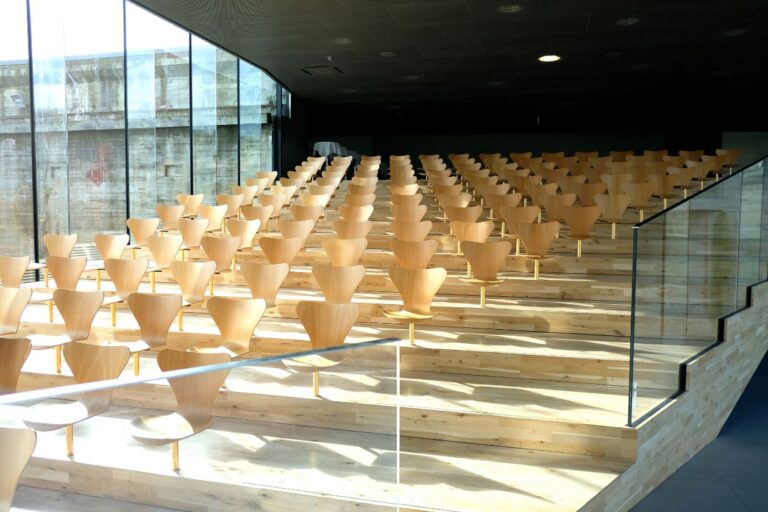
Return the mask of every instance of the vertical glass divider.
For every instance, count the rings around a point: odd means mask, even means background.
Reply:
[[[123,79],[124,107],[125,116],[124,125],[125,167],[125,188],[126,210],[126,219],[131,218],[130,203],[130,175],[129,138],[128,89],[128,72],[127,27],[127,23],[126,0],[123,0],[122,4],[123,10],[123,63],[124,75]],[[126,233],[129,233],[127,222],[125,228]]]
[[[193,118],[194,114],[193,109],[193,73],[192,50],[192,33],[188,32],[188,37],[189,73],[189,128],[190,142],[189,146],[190,162],[190,194],[195,194],[194,185],[194,139]]]
[[[238,186],[242,184],[241,179],[241,105],[240,72],[241,63],[239,57],[236,62],[236,80],[237,102],[237,107],[236,111],[237,119],[237,128],[236,132],[237,146],[237,184]]]
[[[637,309],[636,305],[637,299],[637,264],[639,236],[640,228],[637,226],[633,226],[632,267],[631,292],[630,334],[629,347],[629,368],[628,391],[628,419],[627,426],[633,427],[633,410],[634,390],[635,386],[634,381],[635,377],[634,372],[635,344],[635,330]]]
[[[30,121],[30,136],[32,179],[33,241],[34,261],[39,263],[40,255],[39,247],[40,239],[38,229],[39,222],[38,203],[37,167],[36,150],[36,136],[34,80],[32,45],[31,18],[31,11],[30,0],[26,0],[27,43],[28,53],[28,65]],[[35,270],[35,279],[39,280],[39,271]]]

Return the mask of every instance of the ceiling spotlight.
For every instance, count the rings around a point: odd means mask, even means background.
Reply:
[[[556,62],[560,60],[561,58],[560,56],[552,54],[553,55],[544,55],[538,58],[539,61],[542,62],[548,63],[552,62]]]
[[[419,80],[420,77],[417,75],[405,75],[403,78],[408,81],[414,81]]]
[[[522,6],[518,4],[509,4],[505,5],[502,5],[497,8],[498,12],[505,14],[511,14],[519,12],[522,10]]]
[[[341,45],[348,45],[352,43],[352,40],[348,38],[342,37],[340,38],[336,38],[332,41],[336,44]]]
[[[392,51],[383,51],[379,53],[382,58],[394,58],[398,56],[398,55],[396,52]]]
[[[737,29],[732,29],[721,32],[724,37],[737,37],[745,34],[747,30],[740,28],[735,28]]]
[[[616,19],[616,24],[620,26],[631,26],[636,24],[640,22],[640,19],[636,17],[627,17],[625,18],[621,18],[617,20]]]

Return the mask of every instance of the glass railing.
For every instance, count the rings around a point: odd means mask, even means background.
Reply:
[[[20,484],[57,489],[56,475],[67,474],[66,491],[94,496],[104,495],[99,489],[113,489],[116,498],[156,507],[181,508],[227,508],[227,503],[256,503],[264,499],[277,508],[320,508],[334,511],[343,501],[359,510],[397,509],[398,498],[399,340],[389,338],[354,342],[326,349],[277,353],[286,348],[301,348],[301,341],[266,342],[256,358],[231,360],[219,353],[202,366],[178,368],[180,358],[199,356],[197,352],[163,349],[155,358],[142,353],[141,375],[135,378],[126,348],[85,361],[82,348],[65,345],[62,373],[55,373],[51,351],[32,351],[15,393],[0,396],[0,427],[30,427],[37,431],[37,444]],[[113,363],[118,365],[119,378],[77,384],[72,374],[85,378],[97,375]],[[369,328],[352,328],[356,340],[368,334]]]
[[[630,361],[630,381],[628,407],[628,424],[634,427],[685,389],[685,363],[720,342],[718,330],[719,319],[745,306],[747,298],[747,287],[766,278],[768,253],[768,159],[763,159],[738,170],[661,212],[634,226],[633,235]]]

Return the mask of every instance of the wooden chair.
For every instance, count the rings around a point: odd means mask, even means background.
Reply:
[[[130,246],[132,253],[132,258],[136,258],[137,251],[142,247],[146,246],[149,238],[155,234],[158,228],[160,220],[159,218],[129,218],[126,222],[129,230],[134,239],[134,244]]]
[[[297,304],[297,316],[307,332],[313,350],[343,345],[348,334],[360,314],[358,305],[353,303],[333,304],[322,302],[314,302],[302,301]],[[332,353],[330,354],[318,354],[283,361],[287,367],[296,371],[313,373],[313,396],[320,397],[320,386],[319,371],[340,364],[344,358],[344,353]]]
[[[231,236],[240,238],[240,244],[237,251],[241,251],[252,248],[254,238],[259,230],[260,224],[260,220],[242,220],[233,218],[226,221],[227,229],[228,232]]]
[[[351,222],[368,222],[375,208],[371,205],[365,206],[355,206],[343,205],[339,207],[339,211],[343,220]]]
[[[460,184],[448,185],[436,185],[432,186],[432,191],[435,197],[444,195],[449,196],[454,196],[458,195],[462,193],[464,189],[463,185],[459,183]]]
[[[220,370],[211,372],[168,380],[176,398],[177,411],[169,415],[160,416],[152,415],[142,416],[132,421],[132,436],[143,445],[160,445],[171,444],[173,471],[179,471],[179,442],[212,426],[211,410],[215,399],[230,370]],[[163,372],[195,367],[222,364],[232,361],[230,356],[224,353],[211,353],[189,352],[173,349],[168,349],[160,352],[157,357],[158,365]]]
[[[275,190],[270,194],[263,193],[258,196],[259,205],[265,207],[270,206],[273,208],[269,218],[280,218],[282,208],[289,198],[287,195]]]
[[[457,254],[461,256],[461,243],[465,241],[484,242],[486,241],[495,228],[495,223],[491,220],[482,222],[471,222],[451,221],[452,232],[457,241]]]
[[[111,343],[125,345],[132,355],[134,375],[140,375],[140,358],[139,353],[148,350],[166,345],[168,332],[173,322],[177,317],[183,302],[182,296],[178,295],[147,293],[132,293],[127,300],[128,306],[139,326],[140,332],[140,338],[129,342],[117,341]]]
[[[0,511],[8,512],[12,504],[18,481],[22,473],[33,453],[36,445],[36,435],[35,430],[24,428],[0,427],[0,451],[3,455],[3,462],[0,466]]]
[[[470,194],[463,193],[451,196],[441,195],[437,195],[436,198],[439,204],[442,208],[453,207],[457,207],[464,208],[468,206],[472,200],[472,196]]]
[[[161,222],[163,231],[176,230],[178,226],[179,221],[185,213],[185,205],[181,204],[164,204],[160,203],[156,205],[156,212]]]
[[[630,198],[629,207],[639,211],[639,220],[641,223],[644,219],[644,211],[653,207],[651,200],[653,189],[650,183],[646,182],[634,182],[627,185],[625,189]]]
[[[453,222],[458,222],[475,223],[479,219],[483,212],[483,207],[478,205],[476,206],[467,206],[463,207],[457,206],[444,206],[443,209],[445,215],[443,219],[444,219],[450,222],[450,234],[453,235]]]
[[[266,206],[262,206],[244,205],[241,209],[242,216],[247,220],[259,220],[259,232],[266,230],[268,226],[268,222],[274,212],[274,207],[270,205]]]
[[[349,266],[357,264],[368,243],[366,238],[347,239],[343,239],[336,237],[326,237],[321,240],[321,246],[329,258],[331,265],[338,266]]]
[[[148,260],[142,258],[134,260],[121,259],[117,258],[110,258],[105,261],[105,270],[115,286],[115,295],[105,298],[102,305],[108,304],[110,308],[112,326],[116,327],[116,307],[117,303],[124,302],[133,293],[137,292],[142,279],[148,268],[149,264]]]
[[[503,266],[507,256],[511,252],[512,244],[508,241],[484,242],[462,241],[461,246],[462,252],[465,256],[468,262],[468,266],[472,271],[472,275],[462,280],[468,284],[480,287],[480,303],[481,307],[485,307],[486,303],[486,287],[501,283],[502,281],[497,278],[498,271]]]
[[[406,206],[400,205],[398,206],[392,205],[391,209],[392,215],[390,219],[403,222],[419,222],[423,219],[427,212],[427,206],[423,204],[411,205]]]
[[[396,239],[392,239],[390,246],[397,261],[397,266],[404,268],[417,269],[426,269],[438,248],[439,244],[435,239],[419,241],[407,241]]]
[[[411,222],[407,222],[393,221],[391,225],[393,237],[399,240],[410,241],[424,241],[431,231],[433,225],[432,221]]]
[[[227,204],[215,205],[204,204],[200,206],[199,215],[208,220],[208,226],[206,230],[209,232],[217,231],[221,231],[224,219],[230,207]]]
[[[622,222],[624,213],[630,202],[630,196],[627,194],[602,194],[594,196],[594,200],[601,211],[600,219],[611,223],[611,239],[616,240],[616,223]]]
[[[358,195],[375,194],[377,189],[377,185],[372,183],[366,184],[360,184],[350,183],[348,186],[348,194],[354,195]]]
[[[663,209],[667,209],[669,200],[679,196],[674,191],[675,187],[678,182],[678,176],[664,174],[666,175],[649,175],[649,182],[653,191],[653,196],[662,199]]]
[[[101,271],[104,270],[104,262],[108,259],[117,258],[121,258],[123,253],[129,242],[129,235],[125,234],[116,235],[108,234],[94,234],[94,243],[101,256],[101,261],[90,268],[96,272],[96,288],[101,290]]]
[[[0,395],[15,393],[19,377],[23,366],[31,351],[31,341],[27,338],[0,338]],[[0,485],[2,485],[2,480],[0,477]]]
[[[411,183],[407,184],[390,184],[389,187],[390,193],[393,195],[411,195],[416,194],[419,190],[419,185],[416,183]]]
[[[376,194],[363,194],[359,195],[355,194],[347,194],[345,197],[345,204],[352,206],[362,206],[373,205],[376,198]]]
[[[688,198],[689,190],[697,188],[694,183],[695,173],[694,169],[681,167],[670,167],[668,170],[669,174],[677,177],[676,187],[682,189],[683,193],[683,198]]]
[[[181,218],[177,225],[179,233],[182,237],[182,244],[181,248],[182,254],[182,260],[187,260],[187,253],[194,249],[199,248],[203,237],[207,231],[209,220],[204,218],[200,219],[186,218]]]
[[[244,196],[241,194],[217,194],[216,199],[218,205],[226,205],[227,208],[223,219],[240,218],[240,209],[244,201]]]
[[[240,272],[251,292],[252,297],[256,299],[262,299],[265,303],[266,307],[271,307],[275,305],[276,297],[280,287],[289,273],[290,267],[288,263],[277,263],[273,264],[250,261],[245,261],[240,264]]]
[[[278,176],[278,171],[257,171],[255,174],[255,179],[265,179],[267,180],[265,184],[261,189],[262,191],[266,189],[271,188]],[[250,180],[246,180],[246,185],[251,185],[255,184]]]
[[[606,192],[609,194],[623,194],[627,185],[633,181],[633,174],[603,174],[601,177],[601,181],[606,184]]]
[[[329,264],[317,263],[312,266],[312,275],[317,282],[325,298],[325,302],[333,304],[340,304],[350,302],[354,293],[358,287],[365,275],[365,267],[361,265],[347,266],[334,266]]]
[[[46,233],[43,237],[43,242],[49,256],[69,257],[77,241],[77,234],[64,234]]]
[[[178,203],[184,206],[183,217],[196,217],[198,214],[200,206],[202,203],[204,198],[204,194],[177,194],[176,199]]]
[[[322,206],[324,209],[330,201],[331,195],[329,194],[313,194],[309,192],[305,192],[300,195],[299,198],[300,203],[305,206]]]
[[[591,230],[601,213],[600,206],[595,205],[593,206],[576,206],[562,207],[561,210],[566,223],[569,227],[569,238],[573,239],[577,241],[577,260],[580,260],[582,253],[582,242],[592,237]]]
[[[37,431],[51,431],[66,428],[67,457],[74,455],[74,425],[87,419],[107,411],[114,389],[86,392],[75,402],[52,405],[43,405],[32,408],[24,418],[24,423]],[[74,342],[64,346],[64,356],[77,383],[84,383],[117,379],[127,364],[130,354],[126,347],[114,345],[98,345]]]
[[[183,332],[183,308],[203,302],[206,289],[211,281],[216,270],[216,261],[173,261],[170,267],[170,270],[181,291],[182,302],[177,315],[178,321],[178,330]]]
[[[570,176],[566,176],[561,178],[558,182],[560,189],[563,193],[576,193],[576,186],[580,185],[585,183],[587,178],[585,175],[574,175]]]
[[[517,207],[522,200],[522,194],[518,193],[505,193],[503,194],[489,194],[484,197],[490,209],[488,218],[491,220],[497,220],[494,216],[494,212],[498,213],[501,207]],[[502,220],[502,235],[503,237],[504,223]]]
[[[169,267],[171,262],[175,260],[183,242],[183,237],[179,234],[167,234],[164,236],[154,235],[150,236],[147,242],[147,246],[153,258],[153,263],[147,271],[150,275],[151,292],[155,292],[156,286],[156,273],[161,272]]]
[[[64,289],[58,289],[53,292],[53,299],[64,321],[65,333],[61,335],[31,334],[27,336],[31,340],[33,350],[41,350],[53,348],[55,352],[56,373],[61,373],[61,350],[62,346],[72,342],[86,340],[89,336],[92,324],[98,310],[102,303],[104,296],[102,291],[79,291]]]
[[[606,183],[602,182],[590,183],[586,183],[574,185],[575,192],[579,199],[581,206],[595,206],[594,197],[595,195],[604,193],[607,189]]]
[[[212,348],[205,346],[194,347],[194,351],[207,352],[213,351],[225,353],[231,357],[238,357],[250,352],[250,344],[253,332],[261,319],[267,307],[264,299],[231,297],[211,297],[206,304],[209,313],[220,332],[220,339],[217,346]]]
[[[305,243],[315,226],[315,221],[310,219],[306,220],[299,220],[279,219],[277,225],[278,230],[284,238],[301,238]]]
[[[510,230],[514,229],[518,234],[526,250],[526,257],[534,259],[534,279],[539,279],[540,269],[540,261],[548,256],[551,245],[559,233],[560,227],[560,223],[556,221],[536,223],[526,223],[510,224]]]
[[[4,288],[17,288],[21,287],[24,275],[28,269],[31,259],[29,256],[0,256],[0,282]]]
[[[32,294],[32,288],[10,288],[4,286],[0,288],[0,335],[4,335],[16,333],[23,313],[30,301]]]
[[[395,195],[391,196],[390,201],[392,208],[414,208],[421,204],[423,199],[423,194],[414,194],[412,195]]]
[[[85,257],[77,257],[73,258],[53,256],[49,256],[46,260],[47,269],[54,280],[57,289],[75,290],[78,286],[79,280],[85,268],[87,261]],[[53,304],[54,302],[52,294],[42,294],[35,298],[35,302],[47,302],[49,322],[53,322]]]
[[[310,194],[317,195],[332,195],[336,189],[336,185],[320,185],[316,183],[310,183],[307,190]]]
[[[259,241],[260,247],[269,263],[287,263],[289,266],[304,246],[304,240],[300,238],[290,238],[286,239],[281,237],[263,236]]]
[[[403,306],[399,311],[384,311],[385,316],[398,322],[409,324],[409,341],[410,345],[415,345],[415,322],[433,318],[437,314],[431,311],[431,304],[434,297],[446,279],[447,273],[445,269],[440,267],[425,269],[412,269],[397,267],[393,267],[388,275],[402,298]]]
[[[242,206],[243,206],[252,204],[254,197],[258,194],[261,189],[256,185],[248,185],[242,186],[236,185],[232,187],[232,191],[233,195],[243,195]]]
[[[204,251],[209,258],[214,261],[216,266],[214,274],[220,274],[232,271],[235,264],[235,256],[241,241],[240,237],[226,235],[222,236],[204,236],[201,244]],[[210,282],[210,295],[214,296],[214,287],[213,276],[211,276]]]
[[[311,220],[316,223],[322,216],[325,208],[323,205],[306,206],[301,204],[291,204],[289,208],[291,214],[295,220],[303,221],[304,220]]]
[[[333,227],[339,239],[349,239],[366,238],[372,229],[373,227],[373,223],[369,221],[363,222],[353,222],[339,219],[334,222]]]

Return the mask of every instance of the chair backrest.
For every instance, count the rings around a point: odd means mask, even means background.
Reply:
[[[321,246],[326,253],[332,265],[337,266],[348,266],[357,264],[368,243],[366,238],[344,239],[333,237],[326,237],[321,240]]]
[[[362,184],[350,183],[348,186],[348,195],[358,195],[375,194],[377,187],[375,183]]]
[[[171,262],[170,268],[171,272],[181,291],[181,295],[184,302],[192,304],[202,302],[204,298],[208,283],[216,270],[216,263],[213,261],[178,261]]]
[[[506,241],[486,242],[482,243],[470,241],[465,241],[461,243],[461,248],[463,253],[467,260],[471,265],[473,277],[476,279],[486,281],[493,281],[497,279],[497,273],[503,265],[512,248],[511,242]]]
[[[403,309],[416,314],[430,314],[432,300],[446,279],[447,273],[445,269],[440,267],[425,269],[411,269],[399,267],[393,267],[389,274],[390,278],[400,294],[404,304]]]
[[[142,258],[134,260],[114,258],[111,258],[104,261],[105,269],[115,287],[117,296],[124,300],[132,293],[136,292],[145,273],[149,264],[148,260]]]
[[[635,207],[646,207],[650,206],[650,198],[653,192],[652,185],[648,182],[642,182],[636,183],[634,182],[627,185],[625,189],[630,198],[630,202],[629,205]]]
[[[575,184],[573,188],[579,199],[582,206],[591,206],[595,205],[594,200],[595,195],[604,193],[607,188],[606,183],[602,182],[591,183]]]
[[[515,207],[522,201],[522,194],[515,192],[517,193],[491,194],[484,196],[489,205],[494,211],[498,212],[501,207],[508,206]]]
[[[280,287],[290,271],[289,263],[263,263],[252,261],[245,261],[240,263],[240,271],[245,281],[251,292],[253,298],[265,300],[266,306],[270,307],[274,305],[277,293]]]
[[[157,347],[165,344],[170,327],[177,315],[182,305],[182,297],[178,295],[147,293],[133,293],[127,298],[127,303],[139,326],[141,333],[141,339],[151,347]]]
[[[621,193],[623,194],[601,194],[594,196],[594,200],[601,211],[600,218],[609,221],[618,221],[622,220],[623,215],[630,203],[630,195]]]
[[[211,410],[215,399],[221,387],[229,374],[229,370],[223,370],[168,380],[176,398],[177,406],[177,412],[189,422],[195,432],[207,427],[211,421]],[[231,357],[226,353],[207,352],[190,352],[174,349],[167,349],[160,352],[157,357],[158,365],[163,372],[195,367],[227,363],[231,361]]]
[[[343,205],[338,208],[342,218],[347,221],[354,222],[367,222],[370,218],[374,210],[373,205],[361,206],[355,206]]]
[[[353,222],[339,219],[334,222],[333,225],[334,230],[339,238],[344,239],[366,238],[373,227],[373,223],[371,221],[361,222]]]
[[[225,204],[221,205],[213,205],[205,204],[200,206],[199,212],[200,216],[208,220],[208,224],[207,231],[216,231],[221,229],[223,220],[227,213],[229,207]]]
[[[260,190],[258,185],[247,185],[243,186],[236,185],[231,189],[234,195],[243,195],[242,205],[248,205],[252,204],[253,199]]]
[[[590,238],[592,227],[600,216],[602,210],[598,205],[592,206],[564,206],[560,208],[564,219],[570,230],[569,236],[572,238]]]
[[[178,221],[177,226],[183,240],[183,247],[199,247],[202,239],[207,229],[209,223],[208,219],[202,218],[197,219],[183,218]]]
[[[444,208],[449,207],[459,207],[463,208],[468,206],[472,199],[472,197],[470,194],[463,193],[456,195],[437,195],[436,197],[440,206]]]
[[[409,241],[392,239],[390,246],[397,261],[397,265],[404,268],[419,269],[427,268],[439,245],[438,241],[434,239],[419,241]]]
[[[31,350],[31,343],[29,339],[25,338],[0,338],[0,395],[14,393],[16,390],[17,383],[23,366]],[[2,484],[0,479],[0,486]]]
[[[607,194],[624,194],[625,186],[633,181],[633,174],[629,173],[624,174],[602,174],[601,179],[606,185]]]
[[[257,194],[263,192],[270,184],[270,178],[250,178],[246,180],[246,186],[257,186],[258,190]]]
[[[267,308],[266,302],[259,298],[244,298],[215,296],[209,298],[206,304],[208,311],[219,329],[221,336],[221,346],[237,355],[241,355],[250,352],[250,341],[254,330]]]
[[[573,205],[577,197],[575,193],[568,193],[566,194],[557,194],[545,196],[543,201],[543,205],[547,212],[547,215],[550,220],[563,220],[561,209],[562,206],[569,206]]]
[[[517,233],[526,249],[526,254],[530,256],[543,257],[548,255],[552,243],[558,234],[560,229],[560,223],[556,221],[551,222],[535,223],[525,223],[511,224],[509,228]]]
[[[149,237],[155,233],[160,223],[160,218],[129,218],[126,222],[127,226],[132,234],[137,245],[145,245],[147,242]]]
[[[66,234],[46,233],[43,237],[43,241],[49,256],[69,257],[73,248],[77,240],[77,234]]]
[[[275,171],[258,171],[254,174],[256,179],[266,179],[266,185],[260,188],[263,190],[272,186],[277,178],[279,172]],[[246,183],[250,185],[253,183],[248,183],[249,179]]]
[[[325,209],[324,205],[307,206],[302,204],[294,204],[296,203],[290,205],[289,209],[291,214],[295,220],[311,220],[316,222],[320,217]]]
[[[114,235],[110,234],[96,234],[94,237],[94,243],[101,256],[102,260],[106,260],[112,258],[121,258],[123,253],[129,242],[129,235],[125,234]]]
[[[288,239],[269,236],[262,236],[259,241],[260,247],[265,256],[270,263],[284,263],[291,264],[304,245],[304,239],[300,238],[288,238]]]
[[[503,207],[498,211],[502,218],[508,226],[511,234],[515,234],[514,227],[517,224],[529,224],[534,222],[538,217],[541,211],[540,207],[534,205],[523,207]]]
[[[300,194],[299,199],[300,203],[305,206],[321,206],[325,207],[330,200],[331,196],[328,194],[314,194],[307,192]]]
[[[423,198],[423,194],[415,194],[411,195],[395,195],[391,196],[391,200],[393,208],[404,208],[415,207],[421,204]]]
[[[240,238],[239,250],[252,247],[254,237],[258,232],[260,225],[260,220],[242,220],[233,218],[226,221],[227,229],[231,236]]]
[[[271,218],[274,211],[274,206],[270,205],[262,206],[245,205],[241,208],[241,212],[244,218],[248,220],[257,220],[260,222],[259,231],[261,231],[267,227],[268,220]]]
[[[183,215],[188,216],[195,216],[198,214],[200,205],[201,205],[204,198],[204,194],[177,194],[176,199],[180,204],[184,206],[184,210]]]
[[[278,229],[284,238],[300,238],[306,241],[313,230],[315,226],[315,221],[310,219],[305,220],[301,220],[279,219],[277,225]]]
[[[495,228],[495,223],[489,220],[482,222],[470,222],[452,221],[451,225],[454,235],[459,242],[468,241],[485,242]]]
[[[3,287],[12,288],[20,288],[24,275],[29,265],[31,258],[28,256],[0,256],[0,282]]]
[[[226,217],[235,216],[239,215],[239,210],[243,203],[244,198],[243,194],[218,194],[216,197],[217,203],[220,205],[226,205],[227,209],[225,215]]]
[[[150,236],[147,241],[147,246],[155,262],[155,267],[160,268],[167,268],[175,258],[183,243],[183,239],[182,235],[173,233],[168,233],[163,236],[155,235]]]
[[[370,194],[347,194],[345,197],[345,204],[352,206],[361,206],[372,205],[375,201],[376,195],[372,193]]]
[[[443,207],[446,218],[450,221],[454,221],[470,223],[475,223],[483,213],[483,207],[478,205],[476,206],[468,206],[464,207],[454,206],[447,206]]]
[[[0,510],[5,512],[10,509],[19,479],[34,450],[36,443],[36,433],[33,429],[23,428],[0,427],[0,451],[3,455],[3,462],[0,466]]]
[[[78,291],[62,289],[58,289],[53,292],[53,299],[64,321],[66,334],[73,340],[84,340],[88,338],[93,321],[103,301],[104,294],[100,291]]]
[[[392,221],[391,225],[395,238],[400,240],[411,241],[422,241],[426,239],[432,228],[433,223],[431,221],[411,222]]]
[[[4,286],[0,288],[0,334],[8,334],[16,332],[22,315],[31,298],[32,292],[32,288],[10,288]]]
[[[101,345],[75,342],[66,344],[63,349],[64,357],[77,383],[84,383],[115,379],[119,377],[131,356],[128,347],[117,345]],[[91,417],[105,412],[108,408],[114,389],[101,390],[85,393],[79,397],[79,402],[85,406],[88,413],[87,417]],[[82,417],[78,420],[86,419]]]
[[[49,256],[46,260],[46,264],[50,273],[54,280],[57,288],[64,289],[75,290],[78,284],[81,275],[86,265],[87,261],[85,257],[77,257],[73,258],[54,256]]]
[[[311,344],[314,349],[343,345],[348,334],[358,317],[359,311],[358,305],[354,303],[334,304],[312,301],[301,301],[296,306],[298,318],[304,327],[310,339]]]
[[[399,206],[393,205],[391,209],[394,219],[398,221],[407,222],[418,222],[423,219],[427,212],[427,206],[423,204],[411,205],[406,206],[400,205]]]
[[[185,204],[166,204],[158,203],[156,206],[156,212],[161,221],[163,228],[167,230],[170,229],[176,229],[180,218],[185,214]]]
[[[217,271],[229,270],[232,266],[233,259],[240,245],[241,241],[240,237],[236,236],[224,235],[226,236],[204,236],[201,242],[201,246],[208,257],[215,262]]]
[[[409,195],[416,194],[419,190],[419,185],[416,183],[410,183],[408,184],[390,184],[389,188],[392,195],[402,194],[403,195]]]
[[[346,303],[350,302],[353,295],[365,275],[365,267],[361,265],[347,266],[335,266],[328,264],[319,263],[312,266],[312,274],[314,278],[318,283],[327,303]]]

